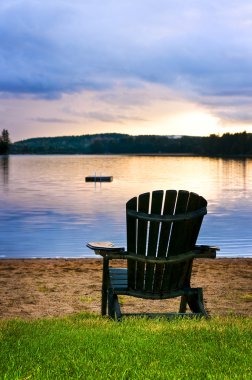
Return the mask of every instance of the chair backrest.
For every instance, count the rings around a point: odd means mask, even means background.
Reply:
[[[182,190],[178,191],[174,190],[160,191],[159,190],[151,193],[145,193],[131,199],[126,203],[127,233],[127,251],[136,255],[167,258],[188,252],[194,248],[204,215],[207,213],[206,209],[207,201],[202,197],[194,193]],[[128,260],[128,285],[130,289],[154,293],[165,293],[179,290],[190,285],[190,279],[192,263],[192,258],[179,263],[173,264],[169,263],[165,264],[148,263],[132,260]]]

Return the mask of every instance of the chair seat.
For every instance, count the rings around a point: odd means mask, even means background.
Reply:
[[[109,269],[110,283],[111,287],[116,289],[119,290],[119,289],[124,290],[128,289],[128,272],[127,268],[114,268],[110,267]]]
[[[176,297],[184,295],[189,295],[194,294],[194,289],[190,288],[191,287],[180,290],[172,290],[168,292],[162,291],[157,292],[145,291],[141,291],[129,288],[128,285],[128,268],[121,268],[109,267],[109,287],[115,294],[122,295],[129,295],[135,297],[150,299],[164,299]]]

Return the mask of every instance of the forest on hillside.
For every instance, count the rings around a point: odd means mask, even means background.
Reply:
[[[13,154],[191,154],[207,156],[252,156],[252,134],[243,132],[234,134],[226,133],[221,136],[215,135],[211,135],[207,137],[189,136],[180,136],[182,137],[149,135],[134,136],[123,134],[112,133],[76,136],[51,137],[45,138],[34,138],[17,142],[10,145],[9,152]]]

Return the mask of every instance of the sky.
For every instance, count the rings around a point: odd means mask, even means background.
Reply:
[[[186,135],[203,135],[242,132],[252,132],[252,1],[247,0],[98,0],[0,0],[0,129],[8,129],[12,142],[33,137],[73,135],[113,132],[133,134]]]

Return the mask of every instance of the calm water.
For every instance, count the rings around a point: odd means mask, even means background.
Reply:
[[[198,243],[217,245],[222,248],[218,256],[229,257],[252,257],[252,175],[252,160],[229,160],[194,157],[147,157],[125,156],[64,156],[20,156],[0,157],[0,258],[63,257],[92,257],[94,253],[85,247],[86,242],[110,240],[125,246],[125,204],[128,199],[143,192],[158,189],[184,189],[196,192],[204,196],[208,201],[208,214],[204,220]],[[85,183],[85,175],[113,175],[114,182],[101,184]]]

